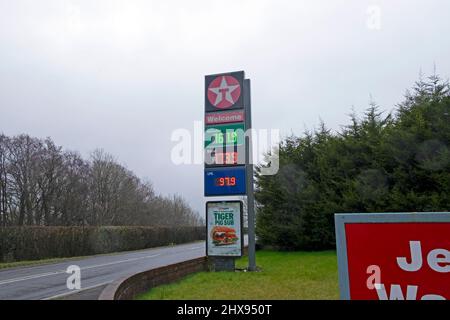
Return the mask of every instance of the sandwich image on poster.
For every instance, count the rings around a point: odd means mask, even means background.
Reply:
[[[206,206],[207,214],[207,254],[210,256],[221,256],[240,257],[242,254],[242,201],[225,201],[223,202],[207,202]]]
[[[219,246],[232,245],[237,243],[239,239],[236,234],[236,230],[234,228],[218,226],[214,226],[212,229],[211,234],[212,241],[215,246]]]

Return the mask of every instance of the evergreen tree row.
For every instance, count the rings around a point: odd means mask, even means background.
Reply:
[[[256,168],[257,187],[256,198],[258,203],[257,220],[257,238],[264,244],[286,249],[296,249],[317,250],[335,247],[334,213],[403,212],[433,212],[450,210],[450,88],[448,83],[434,75],[426,79],[420,79],[406,95],[404,101],[395,107],[395,111],[386,115],[381,112],[376,104],[372,103],[360,119],[353,112],[349,124],[335,134],[322,123],[319,128],[300,137],[292,136],[285,138],[279,147],[280,169],[275,176],[260,175],[261,167]]]

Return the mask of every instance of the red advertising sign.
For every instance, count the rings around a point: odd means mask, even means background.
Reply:
[[[336,224],[338,255],[341,295],[343,299],[384,300],[450,300],[450,213],[429,213],[397,214],[390,214],[356,214],[336,215]]]

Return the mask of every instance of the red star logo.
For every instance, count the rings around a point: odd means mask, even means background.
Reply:
[[[213,80],[210,84],[208,88],[207,96],[210,103],[217,108],[224,109],[228,108],[234,105],[238,100],[240,96],[241,92],[240,84],[237,79],[231,76],[219,76]]]

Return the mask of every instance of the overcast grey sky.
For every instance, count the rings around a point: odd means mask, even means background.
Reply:
[[[321,117],[330,128],[337,129],[348,122],[347,115],[353,106],[358,113],[367,108],[370,95],[385,110],[391,110],[417,78],[420,70],[427,74],[433,73],[433,64],[444,78],[450,75],[450,42],[447,37],[450,30],[450,0],[364,0],[294,1],[278,0],[178,1],[94,0],[76,1],[54,0],[0,0],[0,132],[10,135],[25,133],[39,137],[49,136],[67,149],[78,150],[86,157],[95,148],[103,148],[141,177],[150,178],[158,192],[165,194],[181,194],[203,214],[203,165],[176,166],[171,163],[171,133],[178,128],[193,129],[193,122],[202,120],[204,108],[203,82],[205,74],[242,70],[252,79],[253,123],[256,128],[279,128],[283,134],[300,133],[306,128],[314,128]]]

